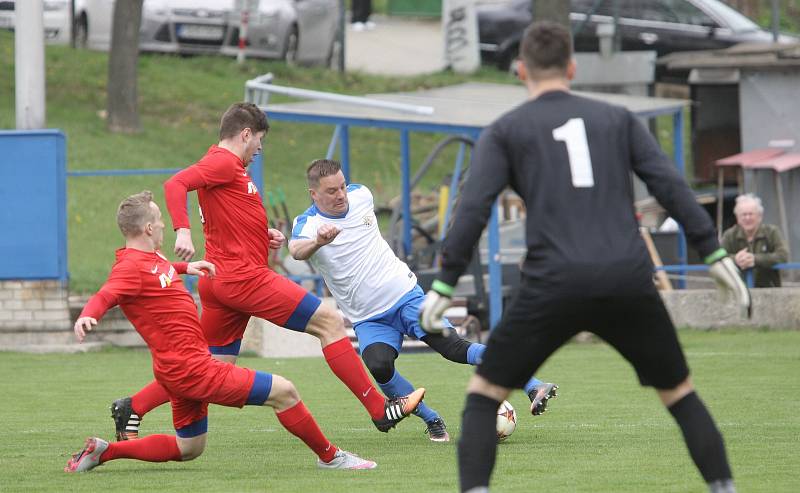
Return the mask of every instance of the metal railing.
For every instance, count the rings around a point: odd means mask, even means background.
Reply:
[[[686,272],[701,272],[708,271],[709,266],[704,264],[695,264],[693,265],[667,265],[656,267],[655,271],[663,271],[669,273],[677,273],[682,274]],[[791,262],[787,263],[782,263],[774,265],[772,268],[776,270],[791,270],[800,269],[800,262]],[[746,282],[749,288],[754,288],[754,274],[753,269],[747,269],[744,273]],[[681,275],[680,279],[686,279],[686,276]]]

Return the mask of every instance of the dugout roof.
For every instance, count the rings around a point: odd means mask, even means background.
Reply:
[[[478,128],[483,128],[503,114],[523,102],[527,97],[527,90],[521,85],[470,82],[463,84],[409,92],[370,94],[365,98],[434,107],[433,115],[421,115],[328,101],[310,101],[276,104],[269,104],[266,108],[267,114],[291,114],[309,117],[306,121],[312,121],[314,117],[362,120],[412,124],[422,124]],[[623,106],[639,116],[648,117],[674,113],[689,103],[684,100],[574,91],[577,94]]]

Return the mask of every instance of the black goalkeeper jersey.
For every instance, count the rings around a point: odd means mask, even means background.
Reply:
[[[524,103],[502,116],[483,131],[475,147],[472,162],[451,227],[443,244],[441,281],[453,286],[468,264],[498,194],[508,185],[523,198],[527,207],[526,226],[527,253],[521,270],[545,293],[598,296],[609,294],[641,293],[644,288],[652,288],[653,266],[639,232],[633,201],[631,170],[644,181],[650,193],[684,228],[689,241],[704,258],[719,247],[711,218],[697,203],[693,193],[649,132],[628,109],[561,91],[551,91]]]

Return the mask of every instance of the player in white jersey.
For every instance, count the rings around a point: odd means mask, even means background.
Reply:
[[[408,394],[414,386],[396,371],[394,362],[402,348],[404,334],[421,340],[448,360],[464,364],[478,364],[485,349],[483,344],[467,342],[451,330],[447,336],[426,334],[418,324],[419,308],[425,296],[414,274],[394,253],[381,235],[374,211],[373,196],[367,187],[355,184],[347,185],[339,163],[333,160],[316,160],[308,167],[307,177],[313,205],[294,220],[289,249],[295,259],[308,260],[323,277],[343,313],[352,323],[358,339],[362,359],[385,394],[390,397]],[[524,388],[532,402],[531,412],[537,416],[545,411],[549,399],[556,396],[557,385],[532,378]],[[443,418],[422,402],[414,413],[426,422],[428,435],[432,441],[450,441]]]

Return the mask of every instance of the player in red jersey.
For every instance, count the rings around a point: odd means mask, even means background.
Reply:
[[[183,285],[179,274],[193,274],[205,279],[214,277],[216,266],[206,261],[170,263],[159,251],[163,237],[164,222],[150,192],[146,191],[126,198],[120,205],[117,216],[118,224],[126,240],[126,246],[117,251],[115,263],[107,281],[85,306],[74,327],[76,337],[81,341],[108,309],[118,305],[146,342],[152,354],[153,370],[156,380],[166,392],[172,404],[173,423],[177,435],[151,435],[139,440],[110,443],[98,438],[88,438],[83,450],[73,456],[64,470],[68,472],[84,472],[113,459],[129,458],[152,462],[192,460],[202,454],[206,443],[208,402],[237,408],[246,405],[264,405],[272,407],[283,427],[306,443],[319,456],[318,465],[322,468],[349,469],[372,469],[376,463],[337,448],[323,434],[292,383],[283,377],[236,366],[211,357],[203,336],[194,301]]]
[[[424,396],[424,389],[418,389],[408,396],[386,399],[373,385],[346,334],[342,317],[334,308],[321,304],[321,300],[293,282],[271,270],[268,264],[269,250],[281,247],[285,239],[279,230],[270,229],[260,194],[248,175],[247,166],[262,147],[262,140],[269,128],[265,113],[252,103],[235,103],[227,110],[221,120],[218,145],[213,145],[201,160],[173,176],[164,185],[167,206],[177,235],[174,252],[183,260],[190,260],[195,253],[186,206],[188,191],[197,190],[206,248],[206,259],[216,265],[217,274],[214,280],[201,276],[198,287],[202,306],[201,325],[211,353],[220,360],[233,363],[237,360],[244,331],[251,316],[256,316],[292,330],[307,332],[319,338],[325,359],[333,372],[361,402],[380,431],[387,432],[415,409]],[[137,437],[142,415],[168,400],[166,392],[156,380],[132,396],[117,400],[111,405],[118,441]]]

